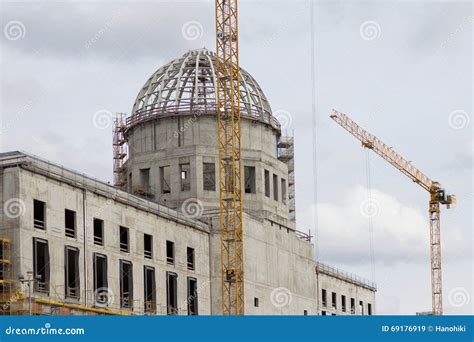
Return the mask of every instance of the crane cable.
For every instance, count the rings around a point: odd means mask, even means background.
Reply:
[[[316,128],[317,124],[316,111],[316,88],[315,81],[316,83],[315,68],[315,29],[314,6],[314,0],[310,0],[310,61],[311,65],[310,69],[311,93],[311,104],[312,126],[313,163],[313,194],[312,217],[314,233],[315,259],[317,264],[319,260],[319,248],[318,244],[319,238],[318,225],[318,214],[317,210],[318,198],[317,190],[318,192],[317,161],[317,145]],[[319,281],[318,272],[316,272],[317,300],[317,310],[316,314],[319,315]]]
[[[376,283],[375,282],[375,263],[374,242],[373,215],[368,215],[368,224],[369,236],[370,254],[371,268],[372,282]],[[371,175],[370,154],[370,150],[366,149],[365,154],[366,181],[367,193],[367,197],[368,201],[372,201],[372,194]],[[374,205],[378,205],[375,202]]]

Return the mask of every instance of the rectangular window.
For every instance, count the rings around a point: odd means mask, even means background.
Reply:
[[[150,179],[150,168],[146,168],[144,169],[140,169],[140,180],[142,191],[143,191],[148,194],[150,189],[149,181]]]
[[[148,266],[144,266],[144,287],[145,309],[145,313],[156,313],[156,293],[155,272],[155,268]]]
[[[215,191],[215,187],[216,183],[215,179],[215,164],[213,163],[203,163],[203,190],[210,191]]]
[[[353,298],[351,298],[351,314],[353,314],[354,316],[355,312],[355,299]]]
[[[326,311],[322,311],[321,314],[322,316],[326,316],[327,315]]]
[[[337,294],[334,292],[332,292],[332,307],[335,309],[337,309]]]
[[[120,290],[120,304],[121,308],[133,308],[133,272],[132,263],[124,260],[120,260]]]
[[[345,295],[341,295],[341,303],[342,311],[345,312],[346,312],[346,297]]]
[[[125,227],[121,226],[120,227],[120,251],[129,253],[129,229]]]
[[[50,272],[50,263],[48,242],[49,241],[37,238],[33,238],[33,266],[34,276],[36,280],[34,283],[34,287],[35,291],[49,294]]]
[[[95,301],[99,304],[103,305],[109,303],[108,292],[107,261],[107,256],[98,253],[94,253],[93,258],[93,269],[94,273],[93,274]]]
[[[79,249],[74,247],[69,246],[65,246],[65,296],[72,298],[80,298],[80,286],[79,257]]]
[[[65,209],[65,236],[75,238],[76,236],[76,212],[71,210]]]
[[[166,241],[166,249],[167,263],[171,265],[174,265],[175,250],[174,249],[174,242],[170,241]]]
[[[184,118],[178,116],[177,119],[177,132],[180,132],[177,134],[178,142],[178,147],[184,146],[184,136],[185,128],[183,124],[183,122]],[[166,96],[166,91],[164,93]]]
[[[307,316],[308,315],[308,311],[306,310],[304,310],[303,313],[304,316]]]
[[[259,307],[259,298],[255,297],[254,298],[254,307]]]
[[[35,199],[34,202],[34,228],[41,229],[45,230],[46,224],[45,226],[46,214],[46,209],[45,202],[40,201]]]
[[[194,248],[188,247],[187,248],[187,266],[188,270],[194,270],[195,268],[195,252]]]
[[[372,315],[372,305],[373,304],[369,303],[366,305],[368,306],[367,309],[367,313],[368,315]]]
[[[281,181],[281,199],[282,203],[286,205],[287,203],[287,191],[286,180],[282,178]]]
[[[361,315],[364,315],[364,305],[363,301],[360,301],[359,304],[359,310]]]
[[[187,285],[188,307],[188,315],[198,315],[198,299],[197,280],[194,278],[188,277],[187,281]]]
[[[327,291],[324,289],[322,289],[322,306],[325,307],[327,306]]]
[[[188,163],[184,164],[180,164],[180,175],[181,187],[181,191],[190,191],[191,184],[190,179],[190,164]]]
[[[150,259],[152,259],[153,255],[153,239],[152,235],[146,234],[144,234],[144,257]]]
[[[273,174],[273,197],[275,201],[278,201],[278,176],[275,174]]]
[[[102,246],[104,245],[104,221],[96,218],[95,217],[93,221],[94,233],[94,244]]]
[[[256,193],[255,167],[253,166],[244,166],[244,187],[245,193],[252,194]]]
[[[270,197],[270,174],[268,170],[264,170],[264,179],[265,195],[266,197]]]
[[[167,272],[167,281],[166,285],[167,297],[167,315],[174,315],[178,314],[177,303],[177,274],[171,272]]]
[[[170,167],[168,166],[163,166],[159,168],[160,172],[160,181],[161,193],[166,194],[170,193]]]

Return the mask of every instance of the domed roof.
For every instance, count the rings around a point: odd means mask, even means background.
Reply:
[[[213,115],[217,114],[216,105],[216,93],[215,70],[216,54],[205,49],[200,49],[187,52],[180,58],[174,60],[158,69],[147,81],[140,91],[133,106],[131,123],[137,123],[147,119],[180,115]],[[240,67],[241,116],[247,118],[267,123],[276,129],[280,130],[280,124],[272,115],[270,105],[262,90],[254,78]]]

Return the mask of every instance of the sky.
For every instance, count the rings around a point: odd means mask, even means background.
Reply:
[[[441,212],[444,306],[446,314],[473,314],[473,169],[473,29],[474,15],[471,1],[315,1],[313,5],[314,25],[314,56],[311,49],[311,1],[241,1],[239,5],[240,65],[256,78],[269,100],[275,115],[295,138],[297,228],[316,235],[315,254],[319,260],[377,282],[377,314],[410,314],[431,309],[428,208],[428,194],[377,155],[361,148],[358,141],[329,118],[332,108],[340,110],[395,149],[431,178],[438,181],[459,199],[456,208]],[[214,1],[152,1],[1,1],[0,151],[23,150],[103,180],[112,180],[112,128],[109,113],[130,113],[136,95],[149,76],[162,65],[192,49],[202,48],[215,49]],[[314,95],[312,94],[311,60],[315,67]],[[315,103],[315,115],[312,111],[313,95]]]

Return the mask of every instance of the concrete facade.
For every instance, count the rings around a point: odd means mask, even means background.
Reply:
[[[318,306],[320,315],[373,315],[375,308],[375,298],[374,293],[376,290],[375,284],[348,273],[323,264],[316,265],[316,274],[318,290]]]
[[[210,314],[209,257],[209,229],[206,225],[150,202],[141,199],[90,178],[41,161],[21,154],[11,157],[0,158],[2,168],[1,179],[2,199],[4,204],[11,198],[22,205],[21,216],[14,215],[4,206],[1,219],[2,224],[1,235],[11,239],[14,259],[12,277],[17,280],[19,275],[26,275],[33,267],[33,238],[39,238],[48,242],[50,263],[50,287],[49,294],[35,292],[35,298],[54,301],[62,301],[87,307],[95,307],[140,314],[144,314],[144,266],[155,267],[157,308],[157,314],[166,314],[166,272],[176,273],[178,277],[178,304],[179,314],[187,314],[187,300],[186,281],[188,277],[196,278],[198,286],[199,314]],[[65,245],[79,249],[79,269],[80,297],[74,298],[65,296],[64,257]],[[99,253],[107,256],[108,270],[108,301],[105,306],[96,302],[93,280],[93,253]],[[119,260],[131,261],[133,268],[133,302],[132,309],[120,307]],[[46,202],[46,220],[45,229],[36,229],[33,225],[33,203],[34,199]],[[65,208],[76,212],[77,236],[73,238],[65,236],[64,217]],[[104,243],[101,247],[93,243],[93,218],[104,220]],[[118,230],[121,225],[130,229],[130,252],[120,252]],[[144,257],[143,239],[144,233],[153,235],[153,254],[151,260]],[[175,264],[167,264],[165,248],[166,241],[175,242]],[[186,259],[186,247],[192,247],[195,251],[195,270],[187,270]]]
[[[150,121],[131,127],[127,134],[127,138],[129,149],[129,156],[126,165],[128,180],[128,190],[145,189],[150,198],[155,200],[162,204],[172,208],[179,208],[186,199],[197,198],[202,202],[206,211],[211,211],[219,208],[217,131],[217,122],[216,115],[197,115],[166,118]],[[278,133],[271,127],[265,124],[242,119],[241,126],[242,141],[241,139],[242,167],[249,166],[255,168],[255,188],[253,193],[244,193],[244,210],[258,216],[262,216],[264,212],[272,213],[287,221],[288,217],[288,166],[277,158],[277,145]],[[205,190],[203,184],[203,163],[210,163],[214,165],[214,171],[215,190]],[[189,165],[190,169],[190,185],[189,190],[182,190],[181,185],[180,165]],[[160,169],[164,167],[169,167],[170,182],[170,193],[165,193],[161,181]],[[264,186],[265,169],[270,177],[269,186],[269,197],[265,195]],[[149,170],[149,176],[145,180],[141,175],[144,170]],[[277,185],[274,189],[273,175],[277,176]],[[286,185],[286,191],[282,191],[282,180]],[[276,190],[277,200],[273,199]],[[287,226],[293,223],[285,222]]]

